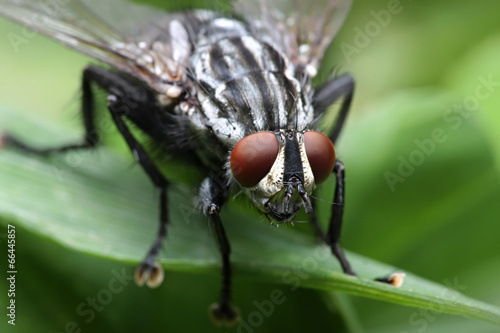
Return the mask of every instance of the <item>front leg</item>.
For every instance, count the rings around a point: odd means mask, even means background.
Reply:
[[[344,166],[341,161],[337,160],[333,171],[336,177],[336,186],[334,196],[334,201],[332,207],[332,212],[328,230],[326,234],[323,232],[313,212],[311,221],[318,237],[324,240],[331,249],[332,253],[336,256],[340,263],[344,272],[345,273],[352,276],[357,276],[355,272],[352,269],[340,245],[340,238],[343,215],[344,200],[345,176]],[[402,285],[405,274],[401,272],[396,272],[388,276],[374,279],[376,281],[386,283],[398,287]]]
[[[315,91],[313,99],[315,110],[315,117],[318,118],[334,103],[343,97],[342,103],[333,128],[329,136],[330,140],[335,143],[343,127],[351,105],[355,85],[353,77],[349,75],[346,75],[329,80]],[[318,237],[326,242],[330,247],[332,252],[337,258],[341,264],[343,271],[347,274],[354,276],[356,275],[350,266],[340,245],[340,236],[343,216],[344,202],[345,176],[344,166],[342,161],[336,160],[333,172],[336,177],[336,184],[331,216],[328,230],[326,234],[322,231],[316,218],[313,210],[311,221]],[[395,286],[400,286],[404,277],[404,273],[397,272],[387,277],[379,278],[375,280],[377,281],[391,284]]]
[[[231,280],[232,274],[230,260],[231,247],[224,228],[219,214],[220,210],[228,195],[229,189],[226,178],[221,175],[211,175],[204,180],[201,187],[200,196],[203,202],[203,210],[208,216],[209,222],[214,231],[222,258],[222,285],[219,302],[212,305],[210,309],[211,315],[214,321],[218,323],[229,324],[235,323],[238,318],[238,311],[230,305],[231,301]]]
[[[332,252],[340,262],[344,272],[349,275],[356,276],[349,264],[340,245],[340,236],[343,218],[344,198],[345,176],[344,164],[340,160],[336,160],[333,171],[336,177],[336,184],[334,196],[334,203],[332,207],[332,212],[329,227],[325,239],[326,243],[330,246]]]
[[[311,215],[311,222],[318,238],[325,242],[331,249],[332,253],[336,256],[340,263],[344,272],[349,275],[356,276],[349,263],[340,245],[340,236],[343,216],[344,200],[345,175],[343,163],[340,160],[336,160],[333,172],[336,177],[336,184],[329,226],[326,234],[324,233],[319,224],[313,209],[313,213]]]

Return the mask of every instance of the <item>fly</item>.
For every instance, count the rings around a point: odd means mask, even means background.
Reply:
[[[346,274],[355,275],[339,244],[344,202],[344,165],[335,156],[334,144],[340,133],[349,110],[354,90],[354,79],[349,75],[335,77],[314,88],[311,81],[317,73],[326,49],[339,29],[350,7],[349,0],[307,2],[284,16],[295,3],[290,1],[280,8],[277,2],[240,1],[236,3],[233,15],[205,10],[192,10],[175,13],[160,12],[151,8],[108,1],[105,5],[114,8],[126,8],[130,16],[120,22],[106,22],[98,14],[98,2],[76,1],[46,4],[27,0],[0,0],[1,14],[111,67],[87,66],[83,72],[81,110],[84,122],[85,134],[82,142],[51,148],[32,147],[5,133],[0,141],[27,152],[45,155],[73,150],[94,148],[101,142],[94,123],[94,96],[92,87],[97,86],[108,93],[107,106],[113,120],[135,158],[160,192],[159,230],[155,241],[136,270],[136,280],[139,285],[157,286],[163,281],[163,270],[157,260],[165,236],[168,223],[167,203],[169,182],[128,127],[131,122],[161,147],[163,154],[188,157],[206,169],[206,177],[198,189],[201,206],[215,232],[222,258],[222,286],[219,302],[211,307],[212,317],[223,322],[232,322],[238,317],[237,311],[231,304],[231,247],[219,214],[224,204],[232,194],[243,193],[260,212],[278,223],[291,220],[302,208],[308,214],[317,233],[330,247]],[[328,231],[323,233],[316,219],[314,202],[311,198],[316,187],[333,173],[337,179]],[[330,106],[337,102],[341,103],[333,129],[325,134],[318,130],[318,124]],[[124,26],[132,17],[136,23],[133,29]],[[394,276],[378,281],[397,284]]]

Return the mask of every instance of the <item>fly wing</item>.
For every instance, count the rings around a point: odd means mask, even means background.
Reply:
[[[84,2],[80,0],[62,1],[4,0],[0,0],[0,14],[24,25],[30,29],[47,36],[66,46],[139,78],[161,93],[168,93],[170,87],[182,85],[192,46],[190,42],[192,31],[191,27],[204,19],[209,19],[212,13],[202,11],[195,11],[190,14],[178,14],[168,13],[148,7],[135,5],[119,0],[108,0],[104,1],[90,0]]]
[[[283,52],[297,65],[306,69],[310,76],[315,76],[326,50],[341,27],[347,15],[351,5],[351,0],[313,0],[309,1],[297,0],[270,0],[266,1],[258,0],[237,0],[236,10],[244,16],[254,18],[247,21],[254,22],[254,28],[269,38],[272,45],[278,44]]]

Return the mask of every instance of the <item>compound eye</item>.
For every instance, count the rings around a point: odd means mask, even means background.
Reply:
[[[230,165],[233,175],[240,184],[245,187],[251,187],[255,185],[268,174],[278,155],[279,147],[278,141],[274,133],[268,132],[258,132],[249,135],[240,140],[235,146],[232,151],[230,159]]]
[[[307,131],[304,135],[304,143],[307,157],[315,179],[315,184],[320,184],[328,178],[332,172],[335,164],[335,152],[333,144],[329,138],[320,132],[314,131]]]

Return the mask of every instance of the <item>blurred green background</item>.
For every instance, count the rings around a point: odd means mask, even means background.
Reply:
[[[499,5],[497,1],[416,1],[356,1],[344,26],[325,59],[325,69],[338,66],[338,72],[351,72],[356,79],[357,88],[351,114],[337,147],[337,155],[347,166],[347,193],[342,245],[349,250],[403,269],[442,284],[451,283],[466,295],[500,306],[500,199],[500,36]],[[156,291],[129,285],[116,295],[87,323],[88,315],[77,314],[77,307],[107,288],[114,271],[131,270],[131,265],[92,256],[59,245],[28,230],[17,229],[18,280],[17,313],[20,327],[8,327],[9,331],[30,332],[72,332],[74,328],[67,322],[74,321],[83,332],[184,331],[225,332],[234,330],[214,327],[207,316],[207,306],[217,298],[219,282],[219,273],[190,274],[167,272],[165,283]],[[2,19],[0,23],[0,108],[22,115],[15,124],[0,124],[1,128],[23,132],[23,120],[66,128],[78,138],[80,126],[77,114],[77,100],[81,70],[90,60],[38,36],[21,46],[21,52],[14,53],[5,36],[11,31],[18,31],[19,27]],[[352,305],[354,319],[346,326],[341,314],[327,306],[321,293],[303,289],[285,294],[287,300],[259,327],[245,330],[250,332],[301,331],[364,332],[499,332],[499,327],[469,319],[351,296],[338,298]],[[244,315],[254,310],[253,300],[265,300],[277,286],[251,281],[235,274],[235,297]],[[2,253],[6,253],[5,225],[8,221],[0,215]],[[40,142],[59,142],[56,138],[43,137]],[[311,232],[302,225],[293,232]],[[6,296],[1,296],[0,307],[4,309]],[[3,277],[0,285],[4,291],[7,286]],[[7,324],[1,320],[2,332]]]

